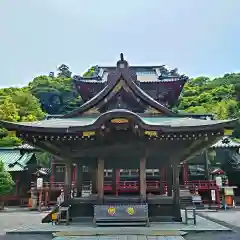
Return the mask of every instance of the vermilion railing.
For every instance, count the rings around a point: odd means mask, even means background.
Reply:
[[[43,188],[58,188],[56,189],[60,188],[64,188],[64,182],[43,182]],[[31,182],[31,187],[36,187],[37,184],[35,182]],[[71,183],[73,184],[71,185],[76,186],[76,183],[74,182]]]
[[[200,180],[197,180],[193,181],[188,181],[185,186],[189,187],[189,188],[201,190],[215,189],[217,186],[215,181]],[[131,192],[138,191],[140,187],[139,182],[140,181],[120,181],[116,182],[116,187],[117,191],[122,192]],[[160,188],[161,183],[166,189],[167,183],[166,185],[166,181],[162,181],[162,182],[154,180],[150,180],[146,182],[148,192],[149,191],[158,191]],[[64,188],[64,182],[44,182],[43,184],[43,188],[53,188],[59,189]],[[107,191],[112,191],[112,181],[105,181],[104,184],[104,190]],[[36,183],[32,181],[31,186],[32,187],[36,187]],[[76,187],[76,182],[73,182],[72,185]]]
[[[217,187],[216,182],[217,181],[209,180],[210,181],[206,180],[195,180],[193,181],[188,181],[187,184],[189,187],[197,188],[196,187],[201,190],[201,189],[203,190],[204,189],[208,190],[209,189],[215,189]]]

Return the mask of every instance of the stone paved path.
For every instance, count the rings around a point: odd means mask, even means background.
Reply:
[[[165,236],[156,236],[158,237],[152,236],[145,236],[127,235],[114,236],[114,235],[112,236],[91,236],[73,237],[57,237],[52,240],[184,240],[184,238],[180,236],[175,236],[173,237],[169,236],[163,237]]]
[[[6,209],[6,211],[2,212],[0,212],[0,235],[3,235],[6,230],[18,227],[24,226],[29,223],[30,224],[34,224],[39,225],[43,216],[45,215],[45,213],[41,213],[41,214],[36,212],[32,212],[25,209],[13,208],[8,208],[10,209]]]
[[[227,210],[227,211],[209,212],[201,212],[201,215],[204,216],[209,217],[215,219],[219,221],[223,221],[227,223],[240,228],[240,210]]]

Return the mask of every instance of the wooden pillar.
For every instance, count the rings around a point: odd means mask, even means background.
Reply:
[[[204,161],[205,165],[204,163],[205,167],[205,178],[206,180],[210,180],[209,168],[208,159],[208,152],[206,149],[203,154],[204,154]]]
[[[142,201],[145,202],[146,200],[146,157],[144,157],[140,159],[140,196]]]
[[[82,190],[83,173],[83,168],[81,163],[77,163],[77,171],[76,180],[77,196],[81,196]]]
[[[56,164],[55,166],[55,160],[52,156],[51,167],[51,176],[50,180],[51,184],[55,181],[55,174],[56,168],[55,170],[56,166],[55,168]]]
[[[116,196],[120,195],[119,194],[119,190],[120,180],[120,169],[118,169],[120,168],[116,169],[116,180],[115,178],[116,182]]]
[[[72,181],[72,163],[71,161],[67,161],[65,165],[65,173],[64,190],[64,200],[66,200],[70,199],[71,195]]]
[[[173,184],[173,175],[172,166],[170,165],[167,166],[166,175],[167,191],[167,196],[172,196]]]
[[[98,187],[97,186],[98,182],[97,181],[97,171],[96,166],[91,166],[91,176],[92,190],[92,194],[96,194],[97,192]]]
[[[103,203],[104,191],[104,160],[102,159],[98,159],[98,174],[97,178],[98,188],[98,196],[100,203]]]
[[[20,194],[22,193],[19,194],[19,186],[20,178],[18,172],[16,176],[15,187],[15,196],[21,195]],[[31,183],[30,184],[31,186]]]
[[[175,163],[172,165],[173,181],[173,190],[174,194],[173,197],[173,201],[174,207],[173,205],[174,211],[174,220],[180,222],[182,221],[181,215],[180,202],[180,194],[179,177],[179,167],[177,163]]]
[[[164,194],[164,175],[163,170],[164,172],[163,167],[164,169],[163,165],[160,169],[159,167],[159,177],[160,189],[159,190],[160,194]]]
[[[114,167],[112,170],[112,192],[116,195],[117,195],[117,191],[116,186],[117,188],[116,180],[118,179],[116,177],[117,173],[117,169]]]
[[[183,164],[183,184],[186,185],[187,185],[188,181],[188,165],[187,161],[184,161]]]
[[[76,186],[78,175],[77,177],[78,167],[76,163],[74,166],[74,180]]]

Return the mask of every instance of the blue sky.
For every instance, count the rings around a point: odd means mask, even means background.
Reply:
[[[119,53],[123,52],[130,65],[136,65],[165,64],[172,68],[178,67],[180,72],[192,76],[206,75],[211,76],[218,76],[228,72],[240,72],[240,33],[239,29],[240,21],[240,0],[129,0],[86,0],[0,0],[0,59],[1,71],[0,86],[14,86],[27,84],[35,76],[56,70],[57,65],[64,63],[70,66],[73,72],[80,74],[91,65],[104,65],[109,64],[114,65],[119,58]]]

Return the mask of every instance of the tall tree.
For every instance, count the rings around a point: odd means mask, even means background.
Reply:
[[[72,73],[67,65],[63,64],[61,64],[58,68],[58,73],[59,71],[58,76],[60,77],[64,77],[71,78]]]
[[[2,197],[7,194],[11,191],[14,185],[14,183],[12,179],[11,174],[6,171],[5,171],[3,162],[1,161],[0,160],[0,209],[1,211],[4,207],[4,202],[1,198]]]

